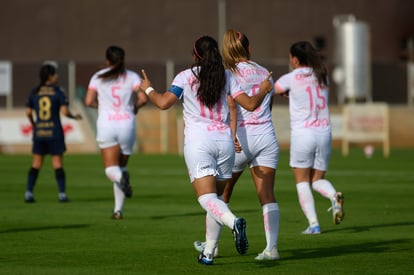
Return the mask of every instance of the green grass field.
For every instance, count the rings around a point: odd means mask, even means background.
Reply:
[[[65,155],[65,166],[70,203],[62,204],[57,201],[57,190],[49,157],[40,173],[35,191],[36,204],[23,203],[27,172],[31,162],[31,155],[0,155],[0,274],[278,274],[414,274],[414,150],[392,149],[390,158],[384,159],[379,151],[372,158],[367,160],[360,149],[353,149],[349,157],[343,158],[337,150],[333,152],[328,177],[339,191],[344,192],[346,216],[342,224],[334,225],[328,208],[329,202],[316,193],[315,198],[322,231],[321,235],[305,236],[299,233],[308,226],[298,204],[292,173],[288,166],[288,151],[282,151],[276,179],[276,194],[281,210],[279,249],[282,259],[276,262],[257,262],[253,259],[265,246],[261,207],[258,202],[249,173],[245,173],[236,187],[230,207],[235,214],[246,218],[250,250],[242,257],[235,251],[230,229],[223,229],[219,252],[221,256],[215,259],[213,266],[204,266],[197,263],[196,258],[198,254],[193,248],[192,241],[204,239],[204,212],[198,204],[188,179],[183,157],[170,155],[132,155],[129,166],[135,196],[125,202],[124,220],[116,221],[110,219],[113,206],[112,186],[105,176],[99,155]]]

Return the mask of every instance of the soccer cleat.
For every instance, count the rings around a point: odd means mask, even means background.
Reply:
[[[35,203],[35,200],[33,196],[26,196],[24,201],[26,202],[24,203]]]
[[[273,249],[269,251],[265,249],[261,254],[260,252],[256,258],[255,256],[255,260],[261,261],[270,260],[279,260],[280,258],[280,256],[276,247],[273,248]]]
[[[123,216],[121,211],[118,211],[114,213],[113,212],[112,219],[116,220],[120,220],[123,219]]]
[[[34,197],[32,192],[28,191],[25,192],[25,197],[24,201],[27,203],[34,203],[35,201]]]
[[[242,255],[246,253],[248,249],[248,242],[246,234],[246,223],[245,219],[241,218],[236,218],[232,232],[234,239],[237,252]]]
[[[342,193],[341,192],[337,192],[335,195],[334,199],[332,201],[332,207],[331,207],[327,210],[330,211],[332,210],[333,218],[333,223],[337,225],[341,223],[344,218],[345,214],[343,206],[344,201],[344,197]]]
[[[67,203],[70,202],[70,199],[67,197],[63,198],[59,198],[59,202],[63,203]]]
[[[67,196],[66,194],[59,194],[59,202],[64,203],[66,203],[70,201],[70,200]]]
[[[196,240],[193,244],[195,249],[199,252],[203,252],[205,248],[205,242],[197,241]],[[218,247],[216,247],[214,251],[214,257],[217,257],[218,255]]]
[[[321,233],[319,224],[314,226],[310,226],[304,231],[302,231],[302,234],[306,235],[310,235],[319,234]]]
[[[201,253],[198,257],[198,263],[206,265],[212,265],[213,263],[213,256],[210,254],[205,255],[202,251]]]
[[[133,197],[132,196],[132,188],[129,181],[129,174],[127,171],[123,171],[122,173],[122,177],[119,186],[124,193],[127,198]]]

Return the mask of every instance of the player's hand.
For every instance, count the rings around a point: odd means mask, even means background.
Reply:
[[[260,89],[264,91],[268,92],[272,91],[273,88],[270,79],[272,75],[272,72],[269,72],[269,73],[266,78],[266,79],[261,82],[260,85]]]
[[[234,137],[234,143],[235,151],[236,153],[240,153],[242,151],[242,147],[239,142],[237,138],[238,137]]]
[[[144,69],[141,70],[141,71],[143,78],[141,83],[140,88],[144,93],[147,88],[152,86],[150,81]]]

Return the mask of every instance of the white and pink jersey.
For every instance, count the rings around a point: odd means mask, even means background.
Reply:
[[[256,108],[253,112],[248,111],[238,104],[237,103],[238,116],[237,135],[260,135],[270,133],[274,131],[270,106],[271,102],[272,93],[268,93],[263,100],[260,106]],[[241,62],[237,64],[238,71],[233,74],[243,91],[249,96],[253,96],[259,92],[260,84],[263,80],[265,80],[269,73],[267,69],[254,62],[250,61],[248,62]],[[269,79],[271,80],[273,86],[273,79]]]
[[[178,98],[182,100],[183,106],[183,117],[185,125],[185,143],[194,140],[206,139],[219,140],[232,140],[231,135],[231,130],[229,124],[230,117],[229,112],[229,107],[227,101],[227,95],[236,96],[240,93],[243,92],[238,84],[228,71],[226,71],[226,84],[219,101],[212,109],[207,108],[207,107],[198,101],[197,97],[198,81],[191,70],[190,68],[181,72],[175,77],[169,90],[175,94]]]
[[[292,135],[298,134],[308,130],[321,133],[331,132],[330,116],[328,106],[328,88],[320,86],[311,68],[307,67],[300,67],[281,77],[275,82],[275,87],[285,91],[289,91],[289,106],[291,130]]]
[[[121,76],[117,79],[111,80],[104,80],[98,76],[110,69],[106,68],[95,73],[92,77],[89,84],[88,89],[95,90],[97,93],[99,106],[98,109],[98,114],[97,127],[108,127],[112,128],[135,127],[135,120],[133,96],[133,92],[137,90],[141,83],[141,79],[138,74],[132,71],[128,70]]]

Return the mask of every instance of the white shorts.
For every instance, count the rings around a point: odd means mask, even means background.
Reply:
[[[279,147],[277,139],[274,133],[272,133],[262,135],[240,136],[238,139],[242,147],[242,152],[236,154],[234,167],[232,172],[242,172],[248,164],[251,169],[251,167],[262,166],[271,168],[276,169],[278,165],[279,153]]]
[[[213,175],[218,180],[224,180],[232,178],[232,168],[234,164],[235,151],[234,150],[234,145],[232,141],[214,140],[208,140],[206,141],[197,141],[186,143],[184,146],[184,155],[190,179],[192,183],[195,179]]]
[[[119,144],[121,149],[121,153],[125,155],[131,155],[132,153],[134,144],[136,139],[135,128],[112,128],[102,127],[97,129],[97,136],[96,140],[100,149],[103,149],[114,146]]]
[[[322,134],[323,135],[309,134],[291,136],[290,155],[290,166],[298,168],[311,168],[323,171],[327,171],[331,152],[331,143],[332,139],[330,133]]]

